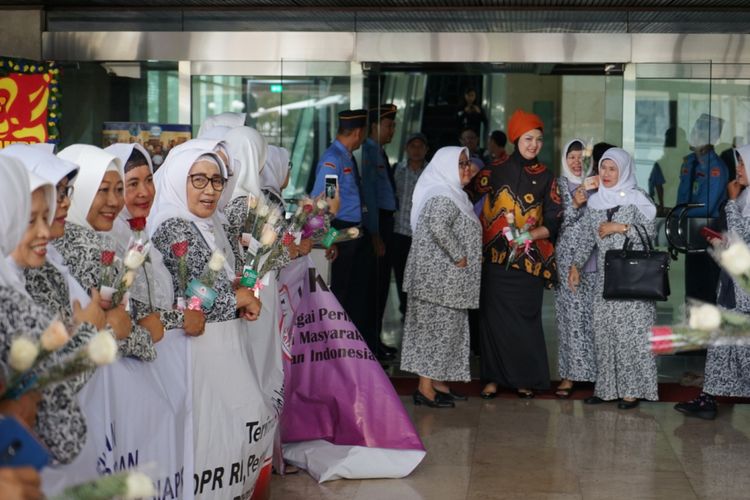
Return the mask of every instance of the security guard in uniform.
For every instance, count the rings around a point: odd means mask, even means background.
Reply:
[[[370,293],[367,300],[368,312],[368,329],[363,333],[373,351],[380,359],[387,359],[395,355],[396,349],[384,345],[380,339],[383,317],[387,300],[392,266],[389,249],[392,244],[394,219],[394,214],[398,207],[393,171],[383,147],[391,142],[395,131],[396,106],[392,104],[384,104],[369,111],[369,136],[363,145],[362,156],[362,197],[368,209],[363,221],[369,236],[373,251],[367,256],[374,259],[371,269]]]
[[[325,175],[336,175],[338,179],[340,207],[332,224],[337,230],[360,225],[362,221],[363,206],[360,196],[360,177],[358,168],[352,153],[361,146],[366,137],[367,111],[362,109],[346,110],[339,113],[339,125],[336,138],[319,160],[315,173],[315,181],[311,195],[318,196],[325,190]],[[332,264],[331,289],[357,327],[361,331],[365,316],[365,305],[368,274],[357,265],[364,253],[361,238],[337,244],[338,255]]]

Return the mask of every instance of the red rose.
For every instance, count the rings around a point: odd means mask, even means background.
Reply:
[[[128,222],[132,231],[137,231],[139,232],[144,230],[146,225],[146,217],[137,217],[135,218],[128,219]]]
[[[295,240],[295,236],[293,234],[286,232],[288,233],[285,233],[282,239],[282,243],[286,246],[290,246]]]
[[[171,248],[174,254],[177,258],[180,258],[187,254],[188,248],[188,240],[183,241],[174,243]]]
[[[112,265],[115,257],[115,252],[106,250],[101,252],[101,261],[103,265],[107,266]]]
[[[303,207],[303,211],[307,214],[311,213],[313,209],[313,206],[310,204],[305,204]]]

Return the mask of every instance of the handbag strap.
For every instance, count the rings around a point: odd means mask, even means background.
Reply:
[[[644,250],[648,253],[654,250],[653,245],[645,229],[640,227],[642,226],[638,224],[631,225],[635,230],[640,240]],[[632,246],[632,242],[629,237],[626,237],[625,241],[622,248],[623,251],[630,250]]]

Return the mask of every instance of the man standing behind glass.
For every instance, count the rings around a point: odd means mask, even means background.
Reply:
[[[406,313],[407,296],[403,289],[403,279],[407,259],[411,245],[412,233],[410,222],[410,218],[412,203],[412,195],[418,179],[426,165],[425,157],[428,150],[427,139],[422,133],[413,133],[406,139],[406,158],[397,164],[394,171],[394,178],[396,189],[396,195],[399,202],[399,208],[394,217],[394,230],[391,257],[391,262],[394,270],[400,302],[399,309],[404,317]]]
[[[383,146],[391,142],[395,131],[396,106],[392,104],[385,104],[369,110],[369,136],[363,145],[362,158],[362,196],[367,209],[364,218],[364,225],[371,238],[375,261],[372,267],[370,294],[368,298],[368,324],[372,329],[362,333],[373,351],[380,357],[388,357],[394,353],[380,342],[382,323],[389,288],[391,267],[390,254],[392,242],[394,214],[398,207],[392,170]]]
[[[362,221],[362,212],[363,208],[360,198],[360,180],[358,168],[352,153],[361,146],[366,136],[366,127],[367,113],[365,109],[343,111],[338,114],[339,122],[336,138],[320,159],[316,168],[312,196],[317,196],[324,192],[326,175],[336,175],[338,179],[339,193],[341,205],[332,224],[337,230],[359,225]],[[356,263],[361,254],[361,238],[337,244],[338,255],[332,264],[331,289],[358,329],[362,330],[367,275]]]

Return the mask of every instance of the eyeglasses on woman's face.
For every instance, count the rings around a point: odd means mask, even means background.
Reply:
[[[460,169],[464,170],[468,170],[470,169],[472,164],[471,160],[459,160],[458,164]]]
[[[74,191],[74,185],[67,185],[65,186],[58,186],[56,190],[57,199],[57,203],[59,204],[63,203],[66,199],[70,199]]]
[[[197,189],[204,189],[210,182],[214,190],[218,191],[222,191],[227,181],[223,176],[217,175],[210,177],[210,178],[204,174],[191,174],[189,176],[192,186]]]

